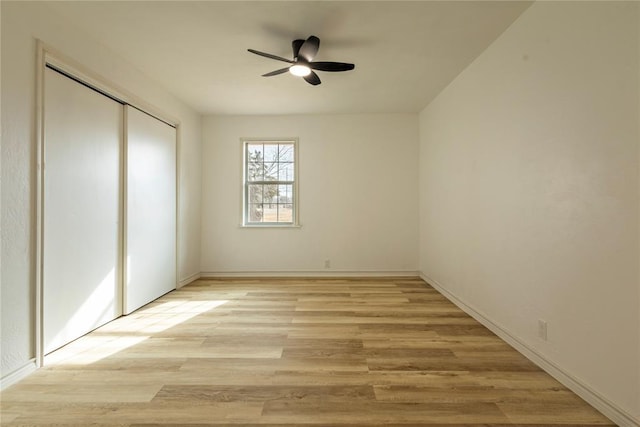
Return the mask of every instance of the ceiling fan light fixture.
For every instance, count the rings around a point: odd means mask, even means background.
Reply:
[[[351,63],[323,61],[313,61],[318,51],[320,43],[320,39],[315,36],[311,36],[305,40],[297,39],[292,42],[293,58],[292,60],[286,58],[252,49],[248,49],[249,52],[261,56],[290,64],[288,66],[263,74],[262,77],[269,77],[283,74],[289,71],[293,76],[302,77],[308,83],[314,86],[318,85],[322,82],[315,71],[339,72],[353,70],[355,66]]]
[[[307,76],[311,73],[311,69],[308,66],[299,64],[293,64],[289,69],[290,73],[296,76],[298,76],[302,77]]]

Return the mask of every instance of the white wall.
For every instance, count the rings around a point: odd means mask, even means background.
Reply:
[[[388,272],[417,272],[417,240],[418,114],[389,115],[265,116],[223,116],[205,118],[203,129],[203,206],[202,273],[263,272],[322,272],[330,273],[359,271],[363,273]],[[299,208],[301,229],[269,229],[241,228],[242,160],[240,137],[299,137]],[[330,259],[331,269],[324,269],[324,259]]]
[[[200,245],[201,117],[136,69],[50,11],[45,3],[1,1],[2,61],[1,80],[2,146],[1,257],[2,261],[1,282],[1,374],[3,378],[28,364],[34,356],[35,234],[35,113],[36,37],[114,83],[181,121],[179,228],[179,275],[180,279],[199,273]]]
[[[420,269],[424,275],[550,362],[623,412],[640,419],[640,364],[638,160],[638,76],[638,4],[630,2],[538,2],[528,9],[508,30],[438,96],[420,115]],[[548,342],[537,338],[537,319],[548,321]]]

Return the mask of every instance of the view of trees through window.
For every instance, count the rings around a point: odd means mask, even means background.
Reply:
[[[245,190],[246,194],[245,206],[246,212],[246,219],[248,223],[293,223],[294,189],[294,155],[295,145],[290,142],[252,142],[246,144],[246,166],[246,186]]]

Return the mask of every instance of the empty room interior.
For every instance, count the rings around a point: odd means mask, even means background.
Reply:
[[[633,1],[1,1],[1,154],[0,421],[3,426],[481,426],[640,426],[640,3]]]

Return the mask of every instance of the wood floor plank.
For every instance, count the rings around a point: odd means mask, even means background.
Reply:
[[[285,278],[239,278],[200,280],[169,294],[77,340],[46,358],[48,365],[0,394],[0,418],[3,426],[192,427],[200,426],[291,427],[295,426],[336,427],[433,427],[492,426],[565,427],[613,425],[610,421],[454,305],[418,277],[317,279]]]
[[[394,423],[386,423],[383,421],[375,422],[369,421],[365,423],[342,423],[338,424],[334,423],[326,424],[328,423],[318,424],[313,420],[304,421],[299,421],[294,424],[288,423],[278,423],[242,424],[242,427],[290,427],[295,426],[350,427],[370,427],[374,426],[397,427],[423,427],[427,426],[432,427],[511,427],[515,426],[530,427],[601,427],[603,424],[580,423],[582,424],[509,424],[493,423],[489,424],[485,423],[431,423],[427,424],[423,423],[404,423],[400,424]],[[129,427],[185,427],[184,424],[165,424],[146,423],[142,424],[133,424]],[[189,427],[238,427],[238,424],[230,424],[222,422],[223,423],[190,424]],[[96,427],[108,427],[100,425]]]
[[[568,402],[563,399],[556,401],[548,402],[533,400],[525,402],[502,402],[496,405],[504,412],[510,422],[518,424],[543,423],[553,423],[560,419],[565,419],[570,420],[574,423],[589,425],[598,425],[596,424],[610,425],[611,422],[602,416],[599,412],[592,408],[582,408],[579,404]]]
[[[372,386],[284,386],[280,385],[258,386],[179,386],[170,385],[162,387],[153,399],[154,403],[165,402],[172,402],[179,403],[187,400],[195,404],[207,405],[211,402],[264,402],[285,401],[308,402],[342,402],[346,400],[350,402],[369,401],[375,401],[376,397]]]
[[[119,393],[115,394],[109,387],[105,387],[99,382],[86,383],[81,385],[73,382],[65,384],[54,383],[54,384],[17,384],[8,395],[3,397],[3,402],[60,402],[62,403],[70,401],[77,402],[149,402],[154,398],[163,386],[162,382],[157,380],[154,384],[127,384]]]
[[[467,403],[472,404],[477,402],[528,406],[533,399],[543,405],[547,403],[556,404],[561,403],[571,405],[580,404],[580,399],[568,390],[555,388],[539,389],[532,391],[527,389],[505,388],[497,388],[492,386],[468,385],[454,385],[444,386],[440,383],[432,386],[374,386],[376,399],[381,401],[415,403]]]
[[[297,419],[303,419],[311,417],[319,424],[335,422],[350,423],[366,423],[374,413],[376,419],[399,422],[422,423],[427,426],[431,423],[455,422],[480,423],[504,423],[509,421],[496,405],[491,403],[475,403],[471,405],[461,404],[435,403],[420,403],[358,402],[308,402],[286,401],[265,402],[263,414],[263,419],[272,422],[293,422]]]

